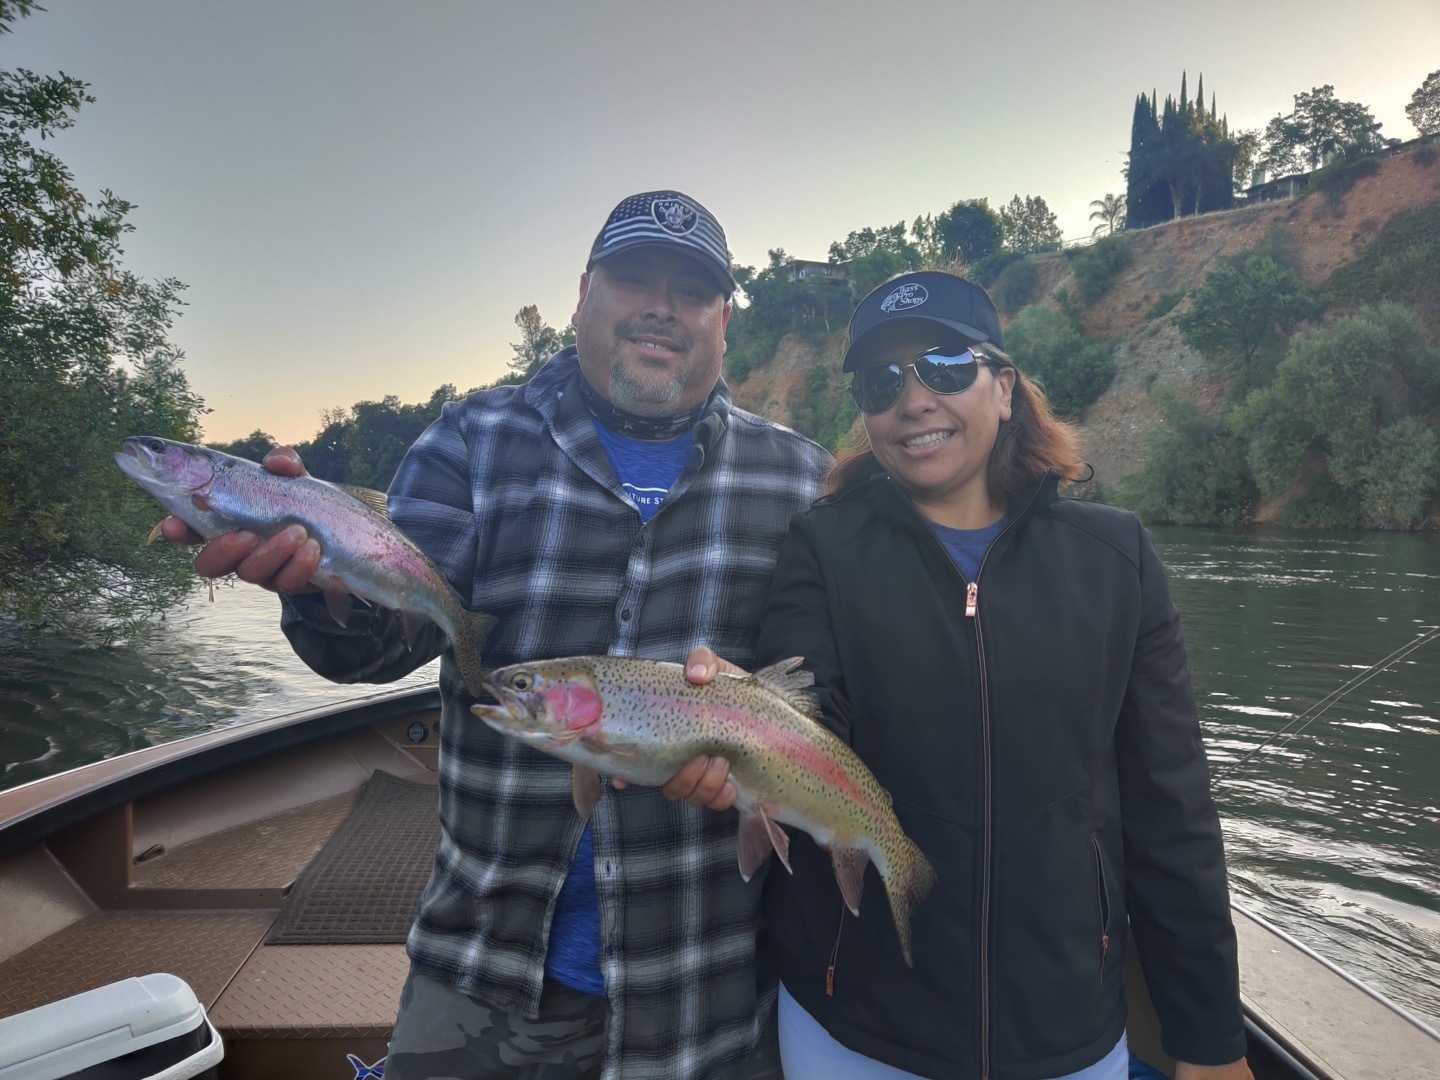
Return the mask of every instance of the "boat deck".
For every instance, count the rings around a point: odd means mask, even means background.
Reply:
[[[279,766],[273,758],[108,809],[0,862],[0,957],[0,1016],[7,1016],[121,979],[165,970],[188,982],[227,1044],[222,1078],[354,1077],[350,1054],[368,1064],[383,1058],[408,965],[403,944],[268,945],[265,941],[297,879],[349,816],[361,784],[378,770],[434,784],[435,754],[408,742],[417,722],[430,730],[438,714],[426,708],[295,751]]]

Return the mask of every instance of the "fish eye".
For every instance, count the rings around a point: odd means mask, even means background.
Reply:
[[[165,452],[166,446],[164,440],[157,438],[146,439],[146,446],[151,452],[159,454]]]
[[[531,676],[525,673],[521,673],[514,676],[511,680],[511,685],[515,690],[523,692],[529,690],[533,683]]]

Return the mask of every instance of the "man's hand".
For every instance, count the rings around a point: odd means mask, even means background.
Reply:
[[[736,788],[729,780],[729,764],[724,758],[699,755],[684,766],[661,788],[662,794],[674,801],[684,800],[694,806],[722,810],[732,808],[737,798]],[[749,674],[741,668],[716,656],[708,647],[697,647],[689,653],[685,667],[686,679],[697,685],[706,685],[721,673],[742,676]],[[618,789],[628,786],[625,781],[612,778],[612,786]]]
[[[263,542],[253,533],[245,531],[224,534],[203,547],[195,559],[196,572],[207,578],[218,578],[233,573],[243,580],[278,593],[313,591],[308,582],[319,564],[320,548],[301,525],[292,525]],[[302,462],[292,447],[276,447],[267,454],[261,464],[270,472],[284,476],[307,475]],[[199,544],[203,539],[179,518],[167,517],[161,523],[161,533],[167,541],[177,544]]]
[[[1176,1062],[1175,1080],[1255,1080],[1245,1058],[1223,1065],[1207,1066],[1184,1062]]]

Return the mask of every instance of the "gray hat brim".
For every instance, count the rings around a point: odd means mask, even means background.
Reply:
[[[666,241],[651,237],[641,237],[617,242],[590,256],[590,265],[606,261],[616,255],[647,248],[673,251],[687,256],[704,269],[729,298],[738,287],[729,270],[722,270],[708,254],[698,247],[680,240]]]

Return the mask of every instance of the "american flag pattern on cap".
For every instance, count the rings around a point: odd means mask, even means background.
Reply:
[[[618,253],[645,246],[665,246],[679,248],[694,256],[714,274],[728,296],[736,287],[730,271],[730,259],[725,235],[717,220],[702,204],[681,193],[673,191],[658,191],[634,195],[624,200],[613,210],[592,246],[590,257],[592,263]]]

